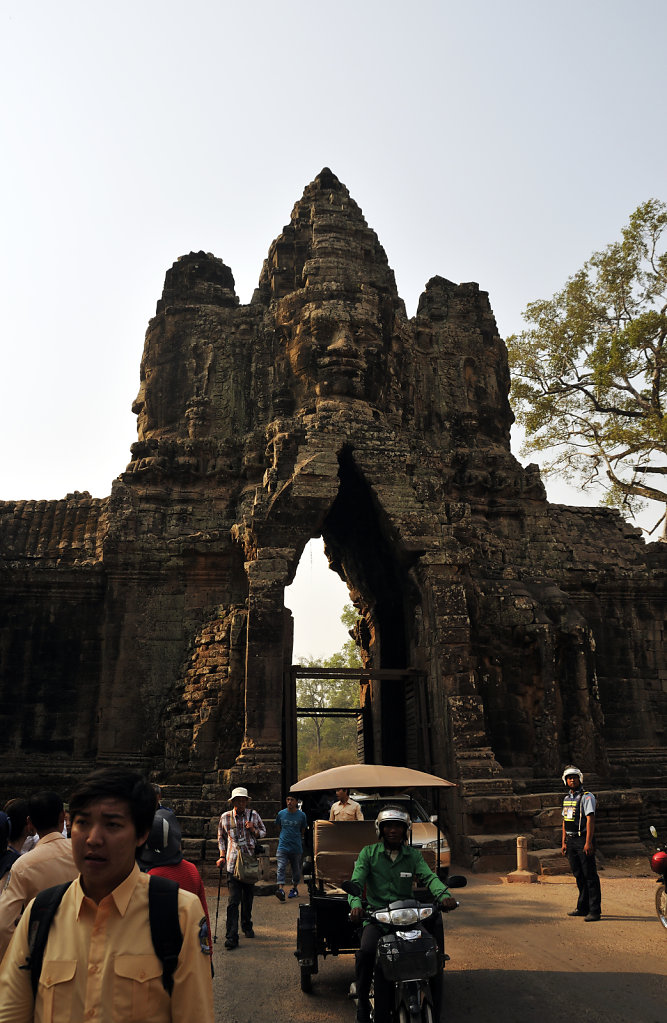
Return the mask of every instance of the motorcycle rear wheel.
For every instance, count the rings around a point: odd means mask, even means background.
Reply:
[[[655,899],[657,915],[663,927],[667,930],[667,891],[665,885],[661,884],[657,889]]]

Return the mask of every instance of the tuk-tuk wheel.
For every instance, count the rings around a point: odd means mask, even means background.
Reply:
[[[300,985],[302,992],[309,994],[312,992],[312,974],[311,967],[300,965]]]

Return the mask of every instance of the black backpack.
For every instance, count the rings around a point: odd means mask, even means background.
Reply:
[[[162,984],[171,997],[173,989],[173,975],[176,969],[183,940],[178,915],[178,883],[152,874],[149,884],[149,916],[152,941],[155,953],[163,964]],[[29,933],[29,953],[25,964],[19,968],[30,970],[33,995],[36,996],[50,926],[62,899],[71,882],[67,882],[44,890],[35,897],[30,914]]]

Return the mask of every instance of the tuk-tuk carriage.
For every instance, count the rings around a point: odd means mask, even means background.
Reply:
[[[356,859],[362,848],[377,841],[374,820],[335,822],[315,820],[312,826],[313,833],[312,854],[304,863],[304,879],[308,885],[309,903],[300,905],[295,956],[299,964],[301,990],[308,994],[312,989],[312,976],[318,973],[319,959],[328,955],[353,954],[359,947],[359,930],[350,924],[348,898],[341,885],[351,877]],[[371,791],[408,792],[414,789],[433,788],[436,794],[453,783],[432,775],[406,768],[364,764],[353,764],[338,767],[313,775],[292,785],[290,791],[296,794],[341,788]],[[441,873],[439,841],[434,849],[422,849],[424,857],[435,873]]]

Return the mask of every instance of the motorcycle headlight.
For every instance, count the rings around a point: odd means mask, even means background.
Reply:
[[[429,905],[424,905],[417,908],[412,907],[393,910],[392,911],[386,910],[377,911],[373,914],[376,920],[383,924],[404,927],[412,926],[432,915],[433,911],[433,906]]]
[[[391,925],[406,927],[418,923],[420,916],[419,910],[415,908],[404,908],[402,909],[391,910],[390,915]]]

